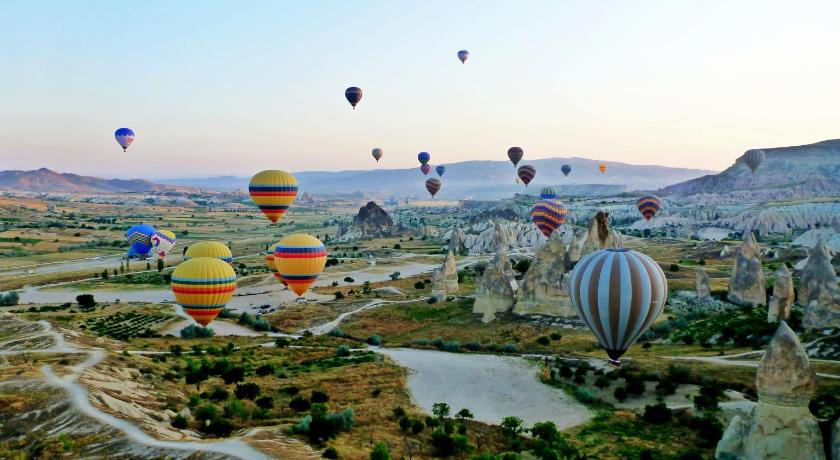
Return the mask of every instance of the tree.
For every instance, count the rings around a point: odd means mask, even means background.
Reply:
[[[272,397],[268,396],[264,396],[260,397],[255,400],[255,404],[260,408],[268,410],[268,409],[272,409],[274,407],[274,403]]]
[[[187,428],[188,424],[187,419],[182,415],[179,414],[172,418],[170,422],[172,427],[175,428],[179,429],[183,429]]]
[[[173,345],[169,347],[170,351],[170,354],[174,357],[180,357],[183,351],[181,346],[179,345]]]
[[[469,419],[469,420],[473,419],[474,415],[466,408],[462,408],[455,414],[455,418],[460,422],[463,423],[464,421]]]
[[[500,426],[504,435],[509,438],[516,437],[524,431],[523,421],[519,418],[514,416],[508,416],[504,418]]]
[[[540,422],[534,424],[530,431],[533,437],[540,439],[551,445],[557,442],[561,437],[556,425],[550,421]]]
[[[413,421],[411,428],[412,434],[417,435],[424,430],[425,426],[425,425],[422,420],[417,420]]]
[[[185,376],[185,384],[194,384],[197,391],[199,391],[201,382],[205,381],[209,378],[206,368],[203,366],[192,366],[187,369]]]
[[[81,294],[76,296],[76,300],[80,307],[88,309],[93,308],[97,305],[96,304],[93,294]]]
[[[310,402],[315,403],[325,403],[329,401],[329,396],[326,392],[319,390],[313,390],[310,398]]]
[[[663,401],[659,403],[654,405],[647,405],[644,409],[643,418],[646,422],[659,425],[666,424],[672,419],[672,412]]]
[[[344,278],[344,282],[348,284],[350,284],[354,282],[355,281],[352,277],[348,276]]]
[[[370,460],[390,460],[391,458],[389,452],[388,447],[385,443],[380,441],[376,443],[373,449],[370,454]]]
[[[526,273],[530,267],[530,261],[528,260],[520,260],[520,261],[516,263],[514,269],[518,272],[522,273]]]
[[[260,387],[255,383],[250,382],[242,384],[237,384],[235,390],[235,394],[238,399],[248,399],[252,400],[260,395]]]
[[[225,384],[231,384],[243,381],[244,379],[244,369],[240,366],[233,366],[226,369],[222,372],[221,376]]]
[[[289,406],[291,409],[299,412],[309,410],[311,406],[310,401],[299,396],[295,396],[289,401]]]
[[[401,275],[402,274],[398,271],[396,271],[389,275],[390,280],[395,281],[400,279]]]
[[[157,262],[157,270],[160,274],[163,271],[164,267],[164,263],[163,259],[158,259]]]
[[[614,397],[620,402],[622,402],[627,399],[628,395],[626,389],[622,387],[617,387],[614,391]]]
[[[402,417],[399,421],[399,425],[401,430],[405,432],[406,432],[411,428],[412,424],[411,420],[407,417]]]
[[[433,403],[432,411],[433,415],[438,419],[438,421],[442,422],[444,418],[448,417],[450,413],[450,409],[449,405],[443,402]]]

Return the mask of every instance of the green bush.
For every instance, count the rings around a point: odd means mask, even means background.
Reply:
[[[337,459],[339,458],[337,450],[333,447],[329,447],[324,450],[324,451],[322,455],[323,458],[332,459]]]
[[[672,412],[663,401],[659,403],[654,405],[646,405],[644,409],[643,418],[646,422],[658,425],[662,425],[670,422],[672,417]]]
[[[537,339],[537,343],[544,346],[550,345],[551,341],[550,341],[549,337],[545,336],[541,336]]]
[[[336,356],[339,357],[345,357],[350,356],[351,352],[349,347],[346,345],[342,344],[337,347],[336,352]]]
[[[373,449],[370,454],[370,460],[390,460],[391,458],[388,449],[387,445],[382,441],[376,443]]]
[[[179,414],[172,418],[170,423],[172,427],[179,429],[183,429],[187,428],[188,424],[188,423],[187,419],[183,416]]]

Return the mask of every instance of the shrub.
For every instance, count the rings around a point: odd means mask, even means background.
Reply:
[[[437,348],[442,348],[442,347],[444,343],[443,339],[439,337],[435,338],[431,341],[431,344]]]
[[[345,357],[350,356],[351,352],[349,347],[346,345],[342,344],[337,347],[336,352],[336,356],[339,357]]]
[[[229,396],[229,392],[225,388],[221,387],[216,387],[208,396],[209,399],[216,401],[222,401],[227,400]]]
[[[366,342],[371,345],[378,346],[382,345],[382,339],[380,335],[375,334],[367,338]]]
[[[260,386],[254,383],[250,382],[249,383],[237,384],[235,390],[235,396],[239,399],[248,399],[252,400],[260,395]]]
[[[576,387],[573,394],[576,399],[582,403],[587,404],[591,404],[597,402],[598,398],[590,391],[584,387]]]
[[[258,376],[267,376],[273,374],[275,371],[274,367],[270,364],[265,364],[260,366],[255,370],[255,371]]]
[[[557,332],[552,332],[550,335],[551,340],[552,340],[556,341],[561,340],[562,336],[561,333]]]
[[[370,460],[390,460],[391,458],[388,449],[387,445],[382,441],[376,443],[373,449],[370,454]]]
[[[415,281],[414,288],[417,289],[424,289],[426,284],[421,281],[417,281],[416,283]]]
[[[80,307],[85,308],[92,308],[96,306],[96,303],[93,294],[81,294],[76,296],[76,300]]]
[[[456,341],[446,341],[441,348],[443,351],[450,352],[459,352],[460,350],[460,342]]]
[[[470,341],[472,342],[466,342],[464,346],[467,350],[472,351],[479,351],[481,347],[480,343],[475,341]]]
[[[197,420],[202,421],[210,420],[218,416],[218,411],[217,407],[211,404],[207,403],[202,405],[195,409],[195,413],[194,415]]]
[[[504,345],[503,351],[506,353],[518,353],[519,349],[518,348],[515,344],[511,343],[508,343]]]
[[[613,396],[620,402],[622,402],[626,400],[628,396],[627,393],[626,389],[622,387],[617,387],[614,391]]]
[[[645,406],[643,415],[643,419],[648,423],[660,425],[670,422],[672,415],[672,411],[668,408],[664,402],[657,403],[659,404]]]
[[[636,395],[640,395],[645,392],[645,388],[644,381],[637,377],[633,377],[635,378],[630,378],[626,379],[627,385],[626,391],[630,394]]]
[[[542,336],[537,339],[537,343],[541,345],[546,346],[550,344],[550,340],[549,337],[545,336]]]
[[[418,419],[413,422],[411,428],[412,434],[416,435],[423,431],[425,427],[425,425],[422,421]]]
[[[523,273],[527,272],[530,267],[530,261],[526,260],[522,260],[518,262],[515,265],[514,269],[519,272]]]
[[[205,431],[218,437],[226,437],[230,436],[233,431],[233,427],[232,423],[227,420],[223,418],[216,418],[211,420],[210,424],[206,427]]]
[[[310,401],[299,396],[294,396],[289,403],[289,406],[291,409],[299,412],[309,410],[311,406]]]
[[[212,328],[207,327],[203,327],[193,324],[181,329],[180,334],[181,337],[186,339],[197,338],[204,338],[213,337],[215,333]]]
[[[188,423],[187,419],[183,416],[179,414],[172,418],[170,423],[172,427],[179,429],[183,429],[187,428],[188,424]]]
[[[670,264],[669,269],[669,271],[674,272],[678,272],[680,269],[679,265],[675,264]]]
[[[598,376],[593,384],[597,387],[601,389],[605,388],[609,386],[609,382],[607,378],[604,376]]]
[[[273,399],[269,396],[263,396],[256,399],[255,403],[259,408],[268,410],[274,408],[274,403]]]
[[[315,403],[326,403],[330,399],[328,394],[326,392],[319,390],[313,390],[310,398],[310,402]]]

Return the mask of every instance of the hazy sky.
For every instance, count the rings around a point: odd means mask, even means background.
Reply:
[[[386,153],[379,167],[414,167],[419,150],[430,151],[433,164],[472,159],[504,159],[508,146],[522,145],[528,158],[576,156],[633,163],[724,169],[747,148],[793,145],[840,137],[840,27],[840,1],[605,1],[349,1],[270,2],[140,1],[3,1],[0,20],[0,169],[29,169],[41,167],[102,176],[159,178],[252,173],[262,169],[290,170],[372,168],[371,148],[380,146]],[[125,155],[116,143],[112,131],[123,126],[134,128],[138,139]],[[365,97],[354,112],[343,97],[345,87],[362,86]],[[456,52],[464,47],[472,53],[465,66],[457,60]]]

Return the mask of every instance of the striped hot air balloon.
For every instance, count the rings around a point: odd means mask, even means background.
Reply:
[[[656,213],[660,210],[661,206],[661,201],[657,196],[651,195],[646,195],[639,198],[636,203],[637,207],[639,211],[643,216],[645,220],[649,220],[654,217]]]
[[[529,165],[523,165],[518,168],[517,173],[518,177],[525,184],[526,188],[528,185],[536,175],[536,167]]]
[[[745,152],[743,156],[744,161],[751,170],[753,174],[765,159],[766,155],[764,150],[758,149],[752,149]]]
[[[425,186],[428,192],[434,197],[441,187],[441,181],[436,178],[431,178],[426,181]]]
[[[561,166],[561,172],[565,175],[563,176],[568,176],[572,169],[570,165],[566,164],[565,164]]]
[[[251,180],[249,186],[249,192],[253,201],[272,223],[276,223],[283,217],[290,205],[294,202],[298,190],[296,178],[291,174],[281,170],[266,170],[255,175]]]
[[[231,250],[223,243],[216,241],[200,241],[189,246],[184,254],[184,260],[188,260],[196,258],[201,258],[208,257],[218,259],[229,264],[233,264],[233,258]]]
[[[274,254],[274,263],[277,270],[286,283],[298,296],[302,296],[312,285],[323,270],[327,259],[327,252],[322,242],[313,236],[305,234],[294,234],[285,237],[278,242]]]
[[[134,142],[135,133],[129,128],[120,128],[115,131],[115,138],[125,152],[129,146]]]
[[[276,243],[268,247],[265,253],[265,261],[266,265],[277,280],[281,282],[285,285],[286,284],[282,277],[279,273],[274,263],[274,255],[276,248],[280,243]]]
[[[150,237],[151,247],[152,251],[156,258],[164,260],[176,243],[176,235],[172,232],[168,230],[158,230]]]
[[[519,161],[523,158],[524,152],[521,147],[510,147],[507,153],[509,159],[513,164],[515,168]]]
[[[657,263],[642,253],[622,248],[608,248],[591,253],[583,257],[575,266],[570,281],[571,301],[579,317],[594,334],[609,356],[611,364],[620,365],[619,359],[626,351],[650,326],[664,309],[668,288],[665,275]]]
[[[552,199],[557,197],[557,195],[553,187],[544,187],[540,192],[540,198],[543,199]]]
[[[222,309],[232,297],[236,287],[236,274],[230,265],[214,258],[206,257],[199,257],[182,262],[172,273],[171,282],[171,288],[179,305],[198,323],[203,326],[207,326],[220,313]]]
[[[127,256],[146,257],[149,253],[152,247],[151,237],[157,231],[153,226],[145,224],[131,226],[126,232],[126,240],[130,246]]]
[[[567,211],[563,203],[558,200],[551,198],[544,198],[536,203],[531,210],[531,218],[546,238],[550,238],[551,234],[561,225],[565,222]]]
[[[431,170],[431,165],[427,164],[424,164],[420,166],[420,168],[421,172],[425,175],[429,175],[428,174]]]

